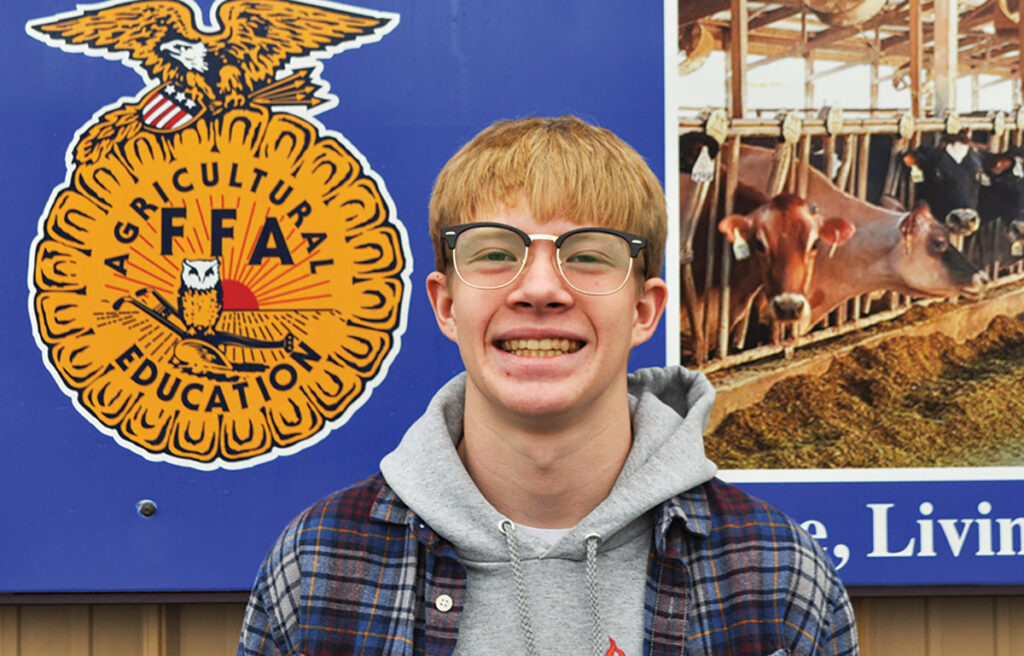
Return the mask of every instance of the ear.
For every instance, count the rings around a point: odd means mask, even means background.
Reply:
[[[749,241],[753,236],[753,223],[743,215],[734,214],[724,218],[719,222],[718,227],[719,231],[726,235],[726,237],[730,243],[735,243],[737,235],[741,236],[744,240]]]
[[[691,173],[693,167],[696,162],[702,147],[707,147],[709,157],[713,158],[717,155],[719,148],[718,142],[702,132],[688,132],[679,136],[679,164],[681,173]]]
[[[910,254],[911,248],[911,243],[914,235],[920,227],[935,220],[926,202],[920,200],[915,206],[912,211],[905,216],[900,222],[898,227],[904,246],[906,252]]]
[[[840,245],[852,237],[856,231],[856,227],[852,223],[842,218],[834,217],[823,221],[819,230],[819,237],[824,241],[834,246]]]
[[[989,168],[990,172],[994,175],[999,175],[1014,164],[1013,158],[1005,156],[997,156],[994,160]]]
[[[438,325],[442,333],[452,341],[457,342],[457,325],[453,298],[450,291],[446,274],[434,270],[427,276],[426,283],[428,297]]]
[[[668,293],[666,284],[663,279],[655,277],[645,281],[643,288],[635,304],[631,346],[636,346],[645,342],[654,334],[666,305]]]

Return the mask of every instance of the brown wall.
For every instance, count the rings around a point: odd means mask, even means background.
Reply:
[[[233,656],[244,609],[243,603],[105,604],[16,605],[0,606],[0,656]],[[864,656],[1011,656],[1024,654],[1024,595],[1010,596],[903,597],[865,597],[853,599]]]
[[[124,604],[0,606],[0,656],[223,656],[235,654],[244,608],[242,603],[195,603],[191,604]]]

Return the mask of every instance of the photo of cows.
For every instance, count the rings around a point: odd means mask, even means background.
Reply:
[[[1024,461],[1024,386],[1024,154],[1019,130],[1008,130],[990,116],[909,128],[893,115],[889,133],[876,122],[853,123],[832,135],[815,119],[804,120],[799,133],[780,137],[712,136],[707,129],[680,130],[681,349],[683,364],[705,370],[719,391],[719,406],[708,430],[708,453],[723,469],[790,469],[1020,466]]]
[[[666,96],[678,119],[667,149],[678,145],[678,267],[673,261],[667,277],[679,280],[679,361],[708,375],[718,394],[707,432],[707,451],[720,467],[745,480],[812,480],[811,470],[876,469],[869,476],[904,476],[892,469],[964,468],[959,475],[1019,477],[1024,461],[1024,330],[1024,14],[1016,2],[980,0],[702,0],[677,3],[677,78]]]

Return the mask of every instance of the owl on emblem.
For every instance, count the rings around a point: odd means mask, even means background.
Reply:
[[[194,260],[184,259],[182,263],[181,277],[182,284],[179,290],[179,314],[185,325],[189,335],[203,334],[212,335],[221,313],[223,305],[223,290],[219,273],[219,260]]]

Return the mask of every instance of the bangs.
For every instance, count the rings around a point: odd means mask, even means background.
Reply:
[[[443,169],[436,182],[430,205],[430,225],[438,271],[446,269],[446,255],[439,242],[441,228],[481,220],[484,214],[524,205],[541,223],[559,217],[577,224],[611,228],[640,235],[648,239],[647,257],[660,265],[665,240],[666,208],[660,184],[638,153],[609,131],[589,125],[571,116],[557,119],[527,119],[495,123],[460,150]]]

